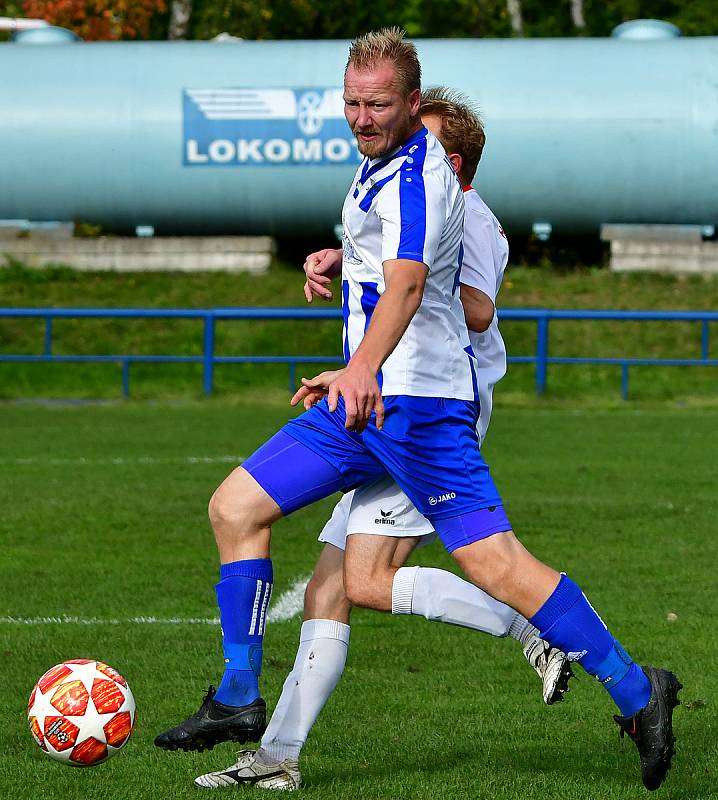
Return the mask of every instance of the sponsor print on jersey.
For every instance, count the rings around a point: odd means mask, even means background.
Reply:
[[[184,89],[183,94],[184,145],[183,162],[185,166],[218,166],[335,165],[358,164],[361,160],[355,140],[344,118],[342,89],[336,88],[281,88],[267,89],[245,88],[225,88],[221,89]]]

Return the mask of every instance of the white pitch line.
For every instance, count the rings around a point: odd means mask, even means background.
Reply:
[[[54,616],[22,617],[0,616],[0,624],[24,626],[31,626],[63,624],[84,626],[103,625],[203,625],[219,626],[220,622],[219,617],[195,618],[140,616],[121,619],[113,618],[82,617],[67,615]],[[267,616],[268,622],[282,622],[290,620],[302,610],[304,593],[309,578],[303,578],[298,580],[273,603]]]
[[[190,464],[241,463],[245,460],[243,456],[233,455],[218,455],[216,456],[157,457],[149,456],[125,457],[87,458],[86,457],[66,458],[23,457],[11,458],[0,458],[0,465],[23,466],[28,465],[73,466],[121,465],[128,464],[132,465],[139,464]]]
[[[298,580],[292,586],[292,587],[283,593],[270,605],[270,609],[267,615],[267,622],[281,622],[294,618],[303,608],[305,590],[309,580],[309,576]]]

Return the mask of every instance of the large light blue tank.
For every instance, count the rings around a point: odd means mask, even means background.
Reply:
[[[339,220],[341,204],[359,157],[342,115],[341,86],[348,45],[347,41],[115,43],[50,42],[46,31],[44,43],[33,44],[32,38],[0,45],[0,219],[89,220],[115,231],[133,230],[137,225],[153,225],[158,233],[268,233],[293,235],[331,229]],[[488,142],[475,184],[511,232],[529,230],[534,223],[550,223],[555,231],[597,232],[602,223],[672,223],[708,225],[718,223],[718,38],[681,38],[659,33],[658,38],[615,37],[607,39],[419,40],[425,86],[442,84],[462,90],[481,105]]]

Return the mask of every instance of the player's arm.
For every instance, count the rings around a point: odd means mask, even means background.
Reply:
[[[464,255],[460,277],[460,297],[464,310],[467,327],[473,332],[481,333],[488,329],[493,319],[495,308],[495,294],[497,277],[495,248],[496,237],[491,219],[467,207],[464,230]]]
[[[400,172],[377,196],[375,210],[381,222],[381,247],[385,289],[375,307],[361,344],[354,353],[343,376],[331,386],[329,394],[329,408],[335,409],[339,394],[344,395],[347,415],[346,427],[361,431],[366,427],[372,412],[376,410],[376,423],[379,428],[383,425],[384,407],[376,376],[383,363],[394,350],[410,323],[421,303],[428,272],[433,264],[448,215],[447,185],[441,171],[410,175]]]
[[[308,255],[305,260],[303,267],[306,278],[304,289],[305,297],[308,303],[312,303],[314,295],[328,301],[334,296],[327,285],[341,273],[342,263],[342,248],[327,248]]]
[[[467,284],[462,283],[460,286],[460,297],[464,310],[466,324],[469,330],[479,333],[482,333],[488,329],[493,319],[495,308],[494,304],[490,297],[481,290]]]
[[[384,362],[396,347],[420,305],[428,271],[427,265],[421,262],[404,259],[392,259],[384,263],[385,290],[377,303],[362,342],[353,355],[342,375],[331,384],[329,391],[329,410],[335,411],[340,393],[344,398],[346,410],[346,427],[360,432],[366,427],[372,412],[376,411],[376,423],[378,428],[382,428],[384,411],[381,393],[376,376]]]

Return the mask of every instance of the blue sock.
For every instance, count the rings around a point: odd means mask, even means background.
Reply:
[[[216,587],[222,629],[225,664],[225,671],[215,697],[217,701],[230,706],[242,706],[250,704],[259,697],[258,681],[262,663],[262,645],[268,607],[272,586],[272,564],[269,558],[244,560],[220,565],[220,580]]]
[[[632,715],[647,705],[651,694],[651,684],[639,666],[635,664],[618,641],[614,639],[579,587],[567,575],[562,575],[558,585],[546,602],[529,621],[538,628],[543,639],[563,651],[603,684],[624,716]]]

